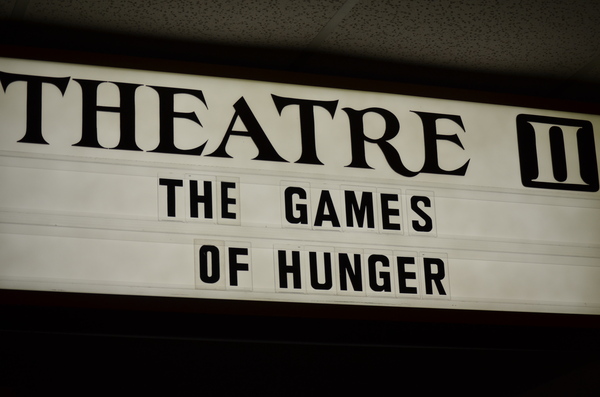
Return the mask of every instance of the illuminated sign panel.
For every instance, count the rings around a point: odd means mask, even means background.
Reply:
[[[597,156],[600,116],[397,95],[219,78],[0,58],[0,182],[0,284],[1,288],[292,302],[600,314],[600,209]]]

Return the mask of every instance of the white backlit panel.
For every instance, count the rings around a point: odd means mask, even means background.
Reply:
[[[180,297],[437,308],[600,314],[600,209],[597,160],[600,116],[386,94],[218,78],[8,59],[0,59],[0,183],[0,288]]]

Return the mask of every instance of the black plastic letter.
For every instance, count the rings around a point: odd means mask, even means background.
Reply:
[[[256,160],[286,162],[276,151],[268,139],[265,133],[244,98],[242,97],[233,105],[235,112],[231,122],[221,143],[218,148],[206,156],[229,158],[233,157],[226,152],[226,147],[229,140],[232,135],[250,137],[258,149],[258,155],[253,159]],[[244,124],[248,131],[237,131],[233,129],[238,117]]]
[[[376,144],[380,149],[389,165],[396,173],[406,177],[413,177],[419,173],[411,171],[404,166],[398,152],[389,141],[399,134],[400,125],[398,119],[388,110],[381,108],[370,108],[362,110],[356,110],[349,108],[341,109],[346,112],[349,118],[350,125],[352,160],[348,167],[361,168],[371,168],[366,161],[365,142]],[[374,113],[379,115],[385,120],[385,130],[382,136],[377,139],[372,139],[365,134],[363,117],[368,113]]]
[[[284,192],[285,200],[285,216],[287,221],[291,224],[308,224],[308,210],[306,204],[296,204],[294,207],[293,196],[297,195],[301,199],[306,199],[307,195],[305,190],[299,187],[287,187]],[[294,213],[294,210],[298,212],[297,217]]]
[[[307,100],[283,97],[272,95],[273,100],[280,116],[284,107],[290,105],[299,105],[301,139],[302,153],[300,159],[295,163],[314,164],[322,165],[323,163],[318,159],[316,149],[314,109],[316,106],[321,107],[327,110],[333,119],[337,107],[338,101],[325,101]]]
[[[459,175],[465,175],[470,160],[457,169],[447,171],[442,169],[439,164],[437,142],[439,140],[446,140],[455,144],[464,150],[464,148],[457,134],[451,135],[441,135],[437,133],[436,121],[439,119],[448,119],[459,125],[464,132],[465,129],[461,117],[457,115],[450,115],[413,111],[421,118],[424,136],[425,158],[424,164],[420,172],[436,174]]]
[[[219,250],[216,246],[208,245],[203,245],[199,250],[199,276],[201,280],[205,283],[209,284],[213,284],[218,282],[220,278],[220,255]],[[210,261],[208,260],[210,255]]]
[[[90,80],[74,79],[82,87],[82,129],[81,140],[72,146],[79,146],[97,148],[103,148],[98,142],[97,119],[97,114],[99,111],[120,113],[120,140],[118,145],[113,149],[125,150],[142,151],[137,145],[135,139],[135,91],[141,85],[135,84]],[[97,96],[98,86],[103,83],[110,83],[114,84],[118,87],[120,96],[120,106],[101,106],[97,104]]]
[[[159,144],[152,152],[189,155],[201,155],[207,142],[195,148],[191,149],[180,149],[175,146],[174,127],[174,118],[181,118],[190,120],[202,126],[195,112],[176,112],[174,109],[174,96],[177,94],[184,94],[193,96],[199,99],[204,105],[208,107],[204,98],[202,91],[189,89],[155,86],[149,86],[159,93],[159,133],[160,139]]]
[[[58,78],[15,74],[0,72],[0,81],[5,92],[10,84],[17,81],[25,81],[27,84],[27,90],[26,131],[24,137],[17,142],[41,144],[48,144],[43,137],[42,132],[42,84],[45,83],[51,84],[58,88],[63,96],[64,96],[70,77]]]

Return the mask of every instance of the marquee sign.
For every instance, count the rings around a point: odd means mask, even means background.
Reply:
[[[600,116],[389,94],[178,74],[0,58],[0,288],[199,298],[437,308],[600,314],[600,204],[598,166]]]

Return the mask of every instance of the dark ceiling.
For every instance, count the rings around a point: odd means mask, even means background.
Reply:
[[[190,61],[332,75],[546,97],[600,103],[600,2],[587,0],[556,1],[544,0],[454,0],[438,1],[416,0],[215,0],[211,1],[165,0],[0,0],[0,43],[38,48],[61,49]]]

